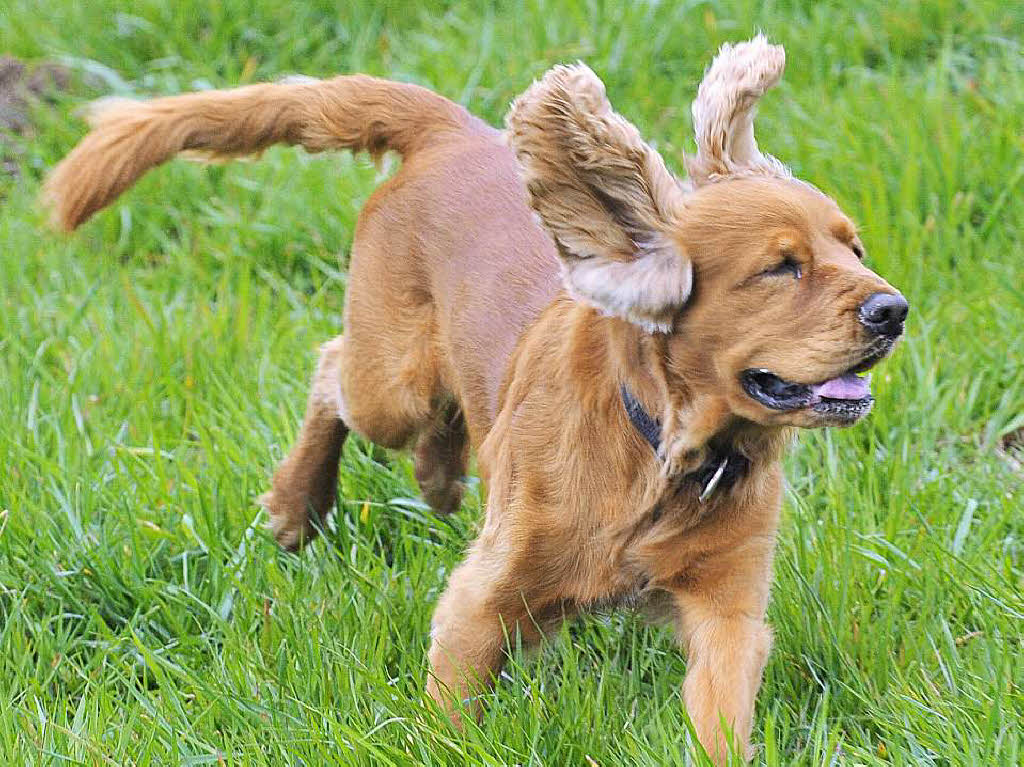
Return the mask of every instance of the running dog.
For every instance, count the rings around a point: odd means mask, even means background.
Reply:
[[[727,760],[730,739],[747,751],[755,697],[772,640],[765,618],[782,492],[781,456],[794,427],[848,426],[868,414],[873,402],[864,372],[888,354],[903,331],[909,304],[867,265],[856,227],[831,198],[758,149],[752,129],[756,102],[782,76],[785,52],[760,37],[721,49],[699,87],[692,109],[697,149],[681,179],[609,103],[600,79],[583,64],[554,67],[513,103],[503,132],[423,87],[358,75],[257,85],[139,102],[106,102],[93,115],[94,130],[54,169],[43,190],[59,228],[72,230],[131,186],[142,174],[185,150],[218,159],[254,154],[273,144],[402,155],[402,168],[376,190],[361,212],[352,247],[343,334],[323,345],[300,435],[262,498],[276,539],[289,550],[310,541],[335,503],[339,453],[350,429],[387,448],[411,448],[423,497],[441,514],[459,508],[470,448],[475,449],[487,492],[484,526],[435,608],[427,690],[456,721],[498,674],[513,634],[528,646],[563,619],[594,605],[657,594],[672,606],[688,665],[683,697],[700,742],[719,764]]]

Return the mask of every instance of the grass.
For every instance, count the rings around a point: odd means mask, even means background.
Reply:
[[[72,108],[107,92],[151,95],[279,77],[360,70],[427,84],[496,122],[510,99],[553,62],[584,58],[605,78],[613,101],[681,169],[680,152],[692,148],[688,107],[702,69],[718,44],[762,29],[788,47],[788,75],[761,110],[761,145],[833,195],[861,224],[871,264],[907,294],[913,306],[907,341],[876,375],[878,402],[871,419],[850,431],[805,433],[788,460],[789,483],[770,614],[777,636],[757,710],[758,760],[770,765],[1011,765],[1024,763],[1024,534],[1021,455],[1012,445],[1024,422],[1024,141],[1023,9],[1002,0],[724,3],[523,0],[499,4],[301,0],[141,1],[7,1],[0,15],[0,50],[31,60],[62,58],[82,76],[77,93],[35,113],[37,132],[23,143],[21,177],[0,179],[0,748],[8,764],[691,764],[679,686],[686,666],[669,633],[624,612],[565,626],[536,661],[518,655],[491,697],[483,723],[458,736],[421,698],[432,604],[481,518],[479,488],[450,522],[434,519],[417,499],[409,461],[352,439],[345,448],[335,529],[300,557],[276,551],[253,501],[296,432],[316,345],[339,331],[346,259],[357,211],[380,177],[364,160],[273,149],[258,163],[206,168],[179,162],[151,174],[120,204],[68,239],[47,232],[35,201],[41,176],[85,131]]]

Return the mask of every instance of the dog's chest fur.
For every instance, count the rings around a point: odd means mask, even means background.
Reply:
[[[751,539],[774,535],[781,496],[780,439],[746,431],[718,441],[708,455],[740,455],[702,503],[698,498],[713,479],[706,470],[688,471],[669,488],[661,476],[662,464],[651,444],[631,421],[621,394],[622,380],[637,381],[637,371],[620,348],[621,323],[569,302],[555,302],[524,335],[512,359],[497,418],[479,451],[480,465],[488,486],[487,518],[481,538],[497,550],[516,552],[500,563],[501,576],[537,603],[573,603],[580,608],[644,601],[650,592],[683,586],[702,570]],[[647,412],[657,412],[647,393]],[[713,461],[706,467],[713,475],[719,464]]]
[[[681,481],[668,496],[650,503],[651,469],[658,470],[653,458],[637,474],[637,481],[613,501],[600,486],[593,492],[581,492],[572,497],[558,493],[556,488],[547,488],[532,499],[547,498],[549,505],[511,503],[508,508],[531,508],[530,521],[524,523],[534,556],[522,565],[530,569],[530,579],[556,585],[559,594],[583,611],[604,610],[616,607],[644,608],[663,591],[683,587],[719,555],[742,545],[751,535],[774,535],[778,512],[777,466],[753,463],[726,485],[701,502],[699,477],[689,477]],[[511,491],[514,497],[535,484],[518,476]],[[506,519],[502,533],[515,536],[522,527]]]
[[[610,531],[607,544],[610,556],[620,574],[620,592],[613,597],[631,605],[646,602],[651,593],[662,589],[682,587],[695,578],[694,573],[721,552],[741,543],[745,535],[730,536],[729,530],[744,531],[761,515],[770,525],[776,516],[769,500],[760,499],[765,469],[746,462],[726,484],[720,485],[701,501],[701,493],[707,478],[701,473],[681,478],[670,486],[665,495],[627,522]],[[751,496],[761,502],[755,506],[763,513],[751,514]]]

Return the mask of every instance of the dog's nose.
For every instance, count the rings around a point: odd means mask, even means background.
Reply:
[[[861,323],[869,330],[877,335],[894,336],[899,335],[902,331],[904,322],[909,310],[909,304],[901,294],[875,293],[868,297],[860,307],[859,316]]]

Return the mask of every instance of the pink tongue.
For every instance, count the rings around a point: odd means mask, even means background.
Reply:
[[[811,387],[812,392],[820,397],[843,400],[860,400],[870,395],[869,378],[861,378],[854,374],[847,374],[842,376]]]

